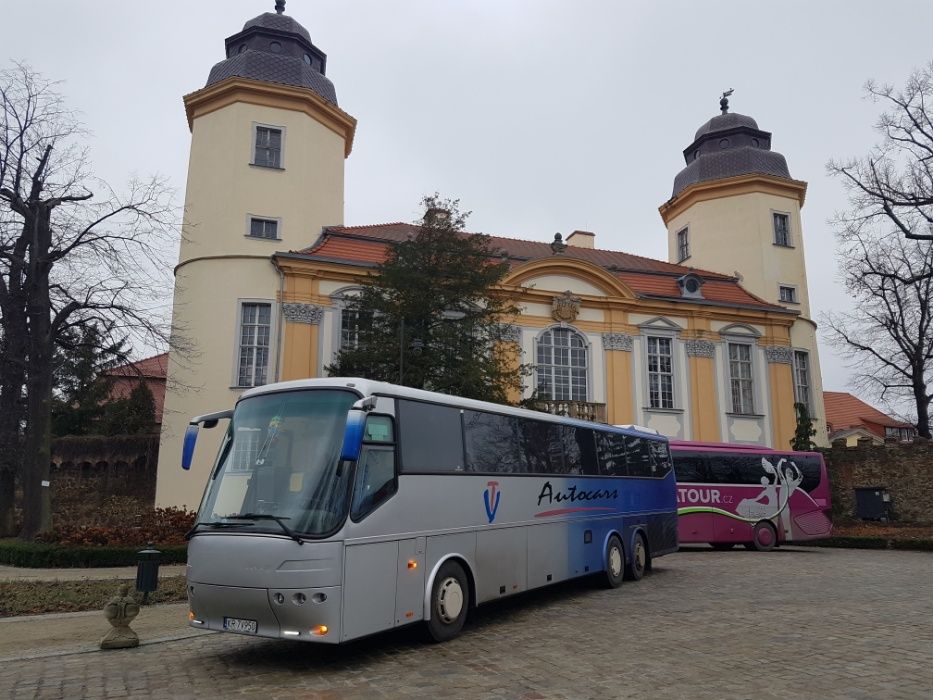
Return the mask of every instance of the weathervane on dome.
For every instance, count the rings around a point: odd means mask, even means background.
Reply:
[[[277,14],[283,14],[285,9],[285,0],[276,0],[275,5],[275,10]]]
[[[722,114],[727,114],[729,107],[729,102],[728,98],[733,94],[734,90],[735,89],[731,88],[730,89],[722,93],[722,96],[720,100],[720,106]]]

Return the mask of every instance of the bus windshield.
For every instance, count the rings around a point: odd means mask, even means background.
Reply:
[[[350,471],[339,464],[340,450],[348,411],[359,396],[347,391],[323,390],[302,390],[261,395],[242,400],[236,407],[198,516],[198,524],[209,527],[298,533],[319,536],[331,533],[344,522]]]

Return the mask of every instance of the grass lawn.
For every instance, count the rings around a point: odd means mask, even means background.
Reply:
[[[0,617],[57,612],[69,612],[89,610],[102,610],[104,605],[118,593],[120,585],[129,585],[133,594],[133,581],[110,579],[104,580],[56,581],[0,581]],[[186,589],[185,576],[160,578],[158,590],[149,595],[149,603],[182,602],[186,600]],[[142,594],[136,593],[138,601]]]

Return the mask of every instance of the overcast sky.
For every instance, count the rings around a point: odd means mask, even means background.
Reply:
[[[847,204],[839,183],[824,174],[827,159],[863,155],[878,138],[872,127],[881,106],[863,99],[866,78],[900,85],[914,69],[933,59],[933,3],[921,1],[631,2],[600,0],[288,0],[286,11],[309,29],[314,43],[328,55],[328,76],[335,84],[340,106],[359,120],[352,156],[347,161],[345,223],[352,225],[415,220],[421,195],[433,192],[462,199],[462,208],[473,211],[469,230],[543,241],[579,228],[596,232],[596,245],[666,260],[666,231],[656,208],[670,197],[673,177],[684,166],[682,152],[699,126],[717,113],[720,92],[735,87],[731,110],[755,117],[762,129],[773,132],[772,148],[786,155],[792,177],[810,183],[802,218],[813,315],[850,304],[836,272],[835,241],[828,219]],[[0,38],[6,59],[22,60],[48,78],[63,81],[61,91],[92,133],[92,157],[97,174],[117,186],[135,173],[168,175],[183,200],[190,137],[181,97],[204,86],[210,67],[224,58],[224,38],[239,31],[247,19],[273,9],[274,0],[0,0]],[[845,360],[822,343],[821,358],[825,390],[848,390]]]

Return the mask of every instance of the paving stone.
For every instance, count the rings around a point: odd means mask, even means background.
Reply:
[[[520,700],[635,698],[745,698],[757,700],[793,697],[848,698],[929,698],[933,682],[933,554],[921,552],[841,550],[785,547],[771,553],[693,549],[657,560],[653,574],[615,590],[602,590],[591,580],[571,582],[483,606],[474,613],[461,637],[439,646],[424,643],[419,629],[396,630],[337,648],[222,634],[205,635],[117,651],[75,654],[9,661],[0,666],[0,697],[278,698],[303,697],[327,700],[418,698]]]

